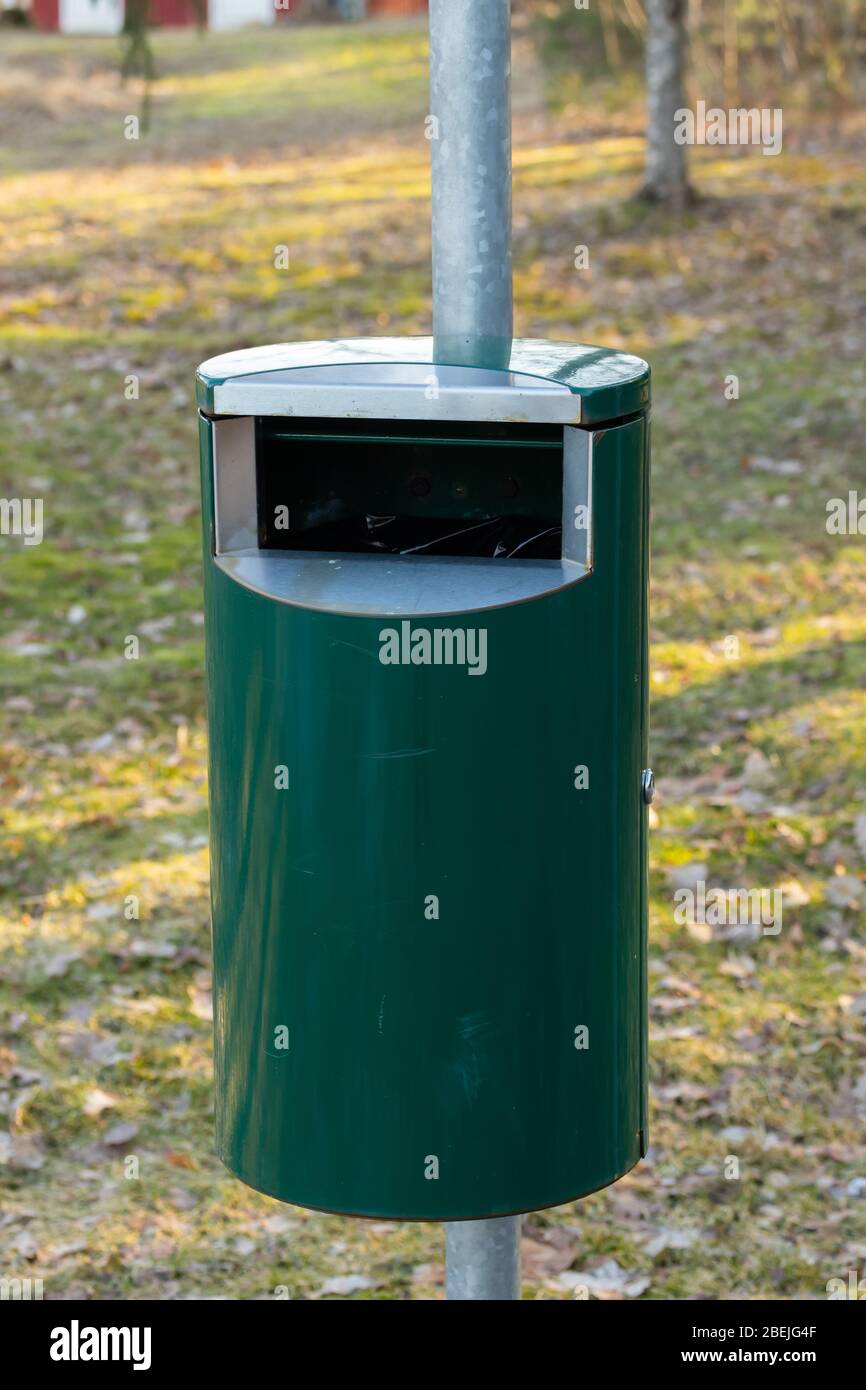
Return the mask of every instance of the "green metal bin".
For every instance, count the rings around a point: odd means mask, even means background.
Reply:
[[[264,347],[214,358],[198,370],[204,528],[218,1155],[248,1185],[288,1202],[345,1214],[433,1221],[505,1215],[568,1202],[616,1180],[646,1151],[646,818],[649,367],[640,359],[610,350],[516,339],[507,372],[434,364],[430,339],[367,339]]]

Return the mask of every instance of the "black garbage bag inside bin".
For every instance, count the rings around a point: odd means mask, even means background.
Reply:
[[[537,519],[518,515],[493,517],[477,520],[365,514],[315,526],[293,538],[292,549],[328,552],[471,556],[501,558],[555,559],[561,556],[561,527],[549,525]]]
[[[463,556],[522,560],[560,558],[563,475],[563,437],[561,429],[507,424],[345,421],[296,420],[258,421],[257,452],[260,545],[266,549],[429,556]]]

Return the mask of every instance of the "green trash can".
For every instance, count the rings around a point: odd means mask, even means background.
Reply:
[[[638,358],[609,350],[516,339],[507,372],[434,364],[430,339],[364,339],[264,347],[213,358],[198,369],[204,531],[218,1155],[248,1185],[290,1203],[346,1214],[432,1221],[493,1217],[564,1203],[615,1181],[646,1149],[646,906],[648,470],[649,367]]]

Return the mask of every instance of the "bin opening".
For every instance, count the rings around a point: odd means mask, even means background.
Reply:
[[[502,559],[557,559],[562,555],[563,431],[557,426],[459,423],[438,424],[386,421],[348,421],[259,418],[256,423],[256,466],[259,545],[261,549],[399,555],[481,556]]]

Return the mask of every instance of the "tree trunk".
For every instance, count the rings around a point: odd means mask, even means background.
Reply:
[[[647,92],[647,145],[643,196],[681,210],[692,198],[687,171],[685,146],[675,143],[676,113],[685,106],[683,77],[685,57],[687,0],[647,0],[646,80]]]

